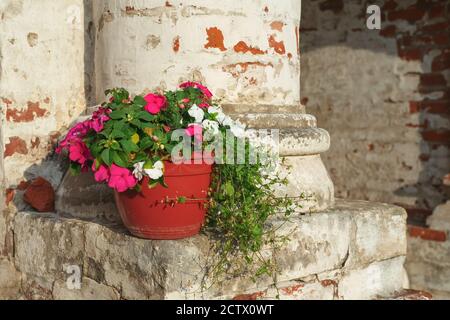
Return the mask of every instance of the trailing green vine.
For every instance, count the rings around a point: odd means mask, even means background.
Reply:
[[[287,240],[285,236],[277,235],[276,230],[267,224],[268,220],[275,216],[286,221],[293,212],[295,207],[291,198],[287,197],[275,197],[274,189],[288,182],[275,169],[279,167],[278,158],[266,163],[249,164],[247,160],[244,164],[216,164],[213,170],[211,187],[212,191],[210,205],[207,218],[207,228],[216,238],[212,248],[215,255],[207,274],[209,285],[237,276],[245,274],[251,274],[254,280],[263,275],[275,277],[279,270],[272,252],[282,245]],[[252,139],[245,142],[248,158]],[[268,255],[261,254],[264,249],[271,251]]]

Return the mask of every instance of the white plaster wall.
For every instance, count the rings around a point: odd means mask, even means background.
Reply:
[[[171,89],[184,80],[198,80],[204,82],[224,103],[241,104],[299,105],[299,75],[298,30],[300,15],[300,0],[267,1],[257,0],[238,1],[194,0],[190,1],[134,0],[100,0],[94,2],[94,17],[97,32],[96,47],[96,67],[97,99],[101,101],[105,89],[115,86],[123,86],[129,88],[131,92],[138,93],[156,88]],[[246,52],[233,47],[241,41],[254,49]],[[214,28],[213,37],[216,45],[209,43],[207,29]],[[178,50],[174,44],[177,40],[179,44]],[[223,47],[220,39],[223,35]]]
[[[15,185],[22,179],[24,171],[32,165],[39,165],[39,160],[47,155],[52,134],[67,125],[85,109],[84,42],[84,15],[83,0],[1,0],[0,5],[0,55],[1,59],[0,78],[0,102],[2,113],[3,146],[8,153],[2,156],[6,173],[6,186]]]

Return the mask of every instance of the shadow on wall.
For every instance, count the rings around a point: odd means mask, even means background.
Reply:
[[[95,105],[95,48],[96,33],[95,29],[95,25],[93,19],[93,0],[83,0],[84,10],[84,47],[85,45],[84,54],[84,65],[85,97],[88,107]]]
[[[450,170],[449,144],[450,140],[450,36],[450,2],[443,0],[389,0],[385,1],[303,0],[300,34],[301,68],[301,89],[302,103],[308,107],[308,111],[317,116],[322,127],[330,131],[332,142],[331,150],[323,157],[336,185],[337,196],[395,203],[411,209],[411,219],[420,224],[432,208],[448,199],[449,189],[442,184],[442,179]],[[367,7],[376,3],[381,9],[381,30],[370,30],[366,27]]]

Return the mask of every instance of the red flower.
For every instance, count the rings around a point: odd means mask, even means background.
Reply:
[[[114,164],[112,164],[110,168],[110,176],[108,186],[115,189],[118,192],[123,192],[129,189],[134,187],[137,183],[137,179],[133,176],[131,171],[126,168],[121,167]]]
[[[152,114],[158,114],[162,108],[164,108],[166,104],[166,97],[161,95],[153,94],[149,94],[144,97],[144,99],[147,103],[144,107],[145,110]]]

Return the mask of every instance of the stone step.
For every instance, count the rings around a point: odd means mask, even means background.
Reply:
[[[90,297],[89,292],[93,292],[102,297],[112,297],[128,299],[179,299],[231,298],[265,292],[265,299],[275,298],[273,278],[268,277],[252,282],[249,275],[229,279],[222,285],[214,285],[202,293],[200,289],[212,240],[203,234],[183,240],[165,241],[144,240],[130,236],[120,223],[111,223],[101,220],[96,222],[62,217],[54,213],[40,214],[33,212],[19,212],[14,220],[15,260],[16,267],[23,275],[22,293],[30,297],[53,298],[57,299],[70,297],[80,299]],[[289,236],[289,241],[276,251],[268,248],[262,253],[275,255],[280,268],[280,273],[277,278],[277,288],[284,288],[285,299],[370,299],[380,296],[388,296],[401,289],[403,280],[403,264],[406,251],[406,213],[402,208],[390,205],[360,201],[345,201],[339,200],[334,207],[315,214],[305,214],[292,217],[290,222],[282,224],[280,220],[274,219],[269,223],[280,226],[277,234]],[[71,265],[73,269],[78,266],[83,278],[81,291],[68,290],[65,283],[68,275],[65,271]]]
[[[450,299],[450,241],[446,232],[441,230],[435,230],[427,228],[422,228],[409,226],[408,245],[407,257],[405,266],[409,277],[410,287],[416,289],[423,289],[432,293],[436,292],[436,299]]]
[[[386,297],[381,297],[375,299],[379,300],[432,300],[432,294],[428,292],[420,290],[409,289],[405,289],[398,292],[394,293],[394,295]]]

